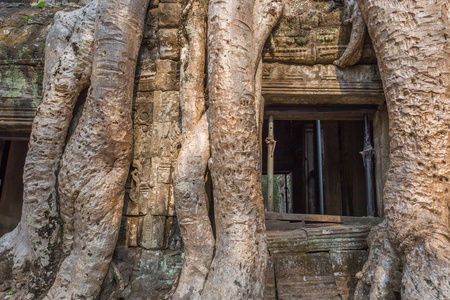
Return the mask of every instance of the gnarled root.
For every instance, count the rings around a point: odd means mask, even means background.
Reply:
[[[200,299],[213,256],[215,242],[212,232],[211,224],[208,215],[205,190],[205,175],[207,164],[209,157],[209,142],[208,123],[205,113],[197,125],[195,131],[188,138],[184,140],[183,146],[177,160],[177,164],[174,175],[174,194],[176,201],[176,206],[177,216],[184,243],[184,263],[177,290],[172,299]]]
[[[79,10],[67,13],[60,12],[56,15],[55,22],[47,38],[47,50],[44,80],[44,96],[33,123],[32,132],[24,172],[24,200],[21,221],[14,231],[2,237],[0,241],[0,248],[8,249],[10,259],[13,263],[11,275],[15,281],[28,281],[28,284],[14,287],[16,292],[12,298],[25,299],[30,291],[30,297],[37,296],[46,290],[52,283],[58,267],[61,254],[61,241],[60,237],[61,225],[58,208],[58,198],[56,189],[58,172],[74,107],[80,92],[88,86],[91,73],[93,46],[93,38],[96,0],[87,6]]]
[[[446,37],[449,31],[450,0],[426,0],[393,2],[389,0],[358,0],[372,40],[386,97],[389,113],[390,149],[390,168],[383,195],[386,219],[385,227],[386,237],[396,255],[401,258],[402,273],[401,278],[401,299],[450,299],[450,235],[449,224],[450,164],[448,163],[450,156],[449,114],[445,113],[450,109],[449,41]],[[372,245],[371,253],[383,252],[387,247]],[[380,264],[383,259],[377,259],[374,254],[367,264]],[[395,265],[382,268],[387,275],[397,267]],[[376,290],[384,291],[382,287],[376,287],[370,297],[377,297]],[[373,285],[379,285],[374,277],[366,280]],[[388,296],[392,294],[388,291],[381,294]]]
[[[403,262],[402,293],[402,298],[407,299],[450,299],[450,246],[449,231],[447,226],[438,220],[432,222],[418,222],[409,227],[408,236],[398,245],[403,254],[402,258]]]
[[[261,107],[256,103],[255,78],[263,44],[280,16],[282,4],[275,1],[222,1],[210,0],[208,8],[208,80],[210,105],[211,162],[210,166],[214,188],[214,202],[216,233],[216,251],[202,295],[203,299],[263,299],[264,275],[267,258],[267,247],[265,238],[264,211],[261,190],[260,157],[256,108]]]
[[[215,242],[210,221],[208,215],[208,207],[205,190],[205,175],[210,152],[209,136],[207,115],[205,111],[204,77],[205,59],[206,22],[207,0],[193,0],[188,3],[183,14],[184,19],[181,38],[181,58],[180,103],[182,114],[182,146],[177,161],[173,177],[175,206],[184,244],[184,261],[177,288],[172,299],[200,299],[213,256]]]
[[[368,237],[370,252],[368,260],[365,264],[362,271],[356,275],[359,280],[355,293],[354,299],[398,299],[401,287],[401,262],[400,258],[394,250],[388,238],[386,220],[384,222],[374,227]]]
[[[124,187],[131,158],[132,139],[131,134],[131,110],[134,73],[148,0],[130,1],[117,1],[95,0],[83,8],[66,14],[59,13],[48,37],[44,81],[44,97],[34,120],[24,172],[24,202],[21,222],[13,232],[4,236],[0,241],[1,258],[7,257],[7,266],[12,267],[11,275],[2,272],[17,282],[25,280],[28,284],[21,284],[12,299],[50,299],[95,298],[108,268],[115,245],[119,228]],[[74,108],[81,91],[91,85],[81,119],[72,120]],[[75,128],[73,134],[69,135],[69,127]],[[123,4],[127,6],[126,12],[122,8]]]
[[[346,49],[342,55],[338,60],[334,61],[334,65],[341,67],[346,67],[354,65],[359,61],[362,56],[366,30],[366,28],[362,14],[356,0],[344,0],[344,5],[350,16],[349,20],[352,24],[352,29],[349,43]]]

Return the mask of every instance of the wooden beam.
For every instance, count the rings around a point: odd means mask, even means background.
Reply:
[[[265,214],[266,220],[275,220],[286,221],[305,222],[328,223],[351,224],[360,224],[375,225],[381,222],[381,219],[372,217],[359,217],[343,216],[329,215],[307,214],[283,214],[272,212],[266,212]]]
[[[376,112],[377,107],[369,105],[365,106],[359,106],[349,105],[347,106],[271,106],[265,108],[264,116],[266,120],[270,115],[273,116],[274,120],[363,120],[363,114],[371,114]]]

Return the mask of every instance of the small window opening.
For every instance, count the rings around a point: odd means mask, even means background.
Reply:
[[[272,211],[282,213],[318,214],[349,216],[366,216],[375,214],[375,182],[373,165],[372,131],[370,118],[371,114],[376,108],[365,106],[345,107],[270,107],[266,109],[262,132],[263,140],[262,178],[263,194],[266,211]],[[273,187],[273,208],[270,202],[270,187]],[[272,166],[268,155],[271,151],[273,155]],[[366,167],[363,162],[363,156],[367,159]],[[371,210],[367,209],[368,203],[373,206]]]
[[[22,177],[28,146],[28,141],[4,140],[0,140],[0,154],[1,158],[0,175],[0,236],[11,231],[16,227],[20,220],[22,207],[23,187],[23,182]]]

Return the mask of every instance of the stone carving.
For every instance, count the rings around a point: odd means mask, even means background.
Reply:
[[[264,60],[268,62],[284,62],[302,64],[331,64],[340,57],[347,47],[350,38],[351,28],[347,21],[348,17],[342,5],[336,5],[338,2],[330,0],[323,1],[313,0],[306,0],[302,1],[286,1],[283,18],[266,45]],[[374,53],[368,40],[365,47],[361,63],[366,63],[373,64],[376,62]]]

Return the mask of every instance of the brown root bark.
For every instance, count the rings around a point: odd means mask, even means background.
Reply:
[[[44,97],[34,120],[24,172],[24,201],[21,220],[18,226],[12,233],[2,238],[1,243],[9,244],[11,251],[10,255],[14,263],[12,273],[15,281],[29,281],[27,285],[15,286],[17,298],[25,298],[28,290],[31,294],[38,294],[49,287],[57,271],[62,242],[60,238],[61,222],[58,209],[57,176],[74,106],[81,91],[88,86],[91,73],[93,43],[92,38],[96,2],[82,9],[64,16],[60,13],[48,37],[48,43],[58,40],[57,48],[52,48],[55,55],[48,55],[49,60],[44,78]],[[80,47],[83,42],[85,48]],[[76,53],[75,49],[82,49]]]
[[[398,299],[401,289],[401,260],[393,248],[387,237],[387,223],[386,221],[373,228],[368,238],[369,246],[370,249],[376,249],[376,251],[371,251],[367,262],[364,266],[363,270],[356,275],[359,280],[356,289],[354,299]]]
[[[255,99],[255,82],[256,66],[259,62],[260,54],[264,42],[281,14],[281,4],[268,1],[255,2],[251,1],[221,1],[211,0],[208,9],[208,81],[210,102],[211,170],[214,189],[214,201],[216,229],[216,251],[202,296],[205,299],[262,299],[264,284],[264,274],[267,257],[267,247],[265,238],[264,211],[261,190],[259,143]]]
[[[208,123],[205,110],[204,77],[205,63],[206,23],[207,1],[203,0],[194,0],[188,2],[183,14],[184,20],[182,27],[181,43],[180,100],[180,105],[182,113],[182,147],[178,157],[173,177],[175,206],[184,244],[184,260],[178,286],[172,299],[200,299],[213,256],[215,242],[210,221],[208,215],[208,205],[205,190],[205,174],[210,153]]]
[[[347,22],[352,22],[352,29],[349,43],[346,49],[342,55],[338,60],[334,61],[334,65],[341,67],[346,67],[355,65],[360,59],[362,57],[365,37],[366,29],[363,17],[356,0],[344,0],[344,4],[349,16],[349,20]]]
[[[209,43],[209,91],[212,107],[218,103],[216,110],[221,112],[222,119],[232,117],[235,128],[234,132],[222,131],[221,135],[230,134],[240,138],[236,149],[239,163],[222,160],[219,170],[215,171],[214,161],[211,168],[216,177],[215,194],[220,193],[215,199],[215,210],[218,246],[212,267],[210,268],[214,247],[214,240],[206,206],[204,179],[210,149],[207,117],[205,113],[204,82],[205,43],[206,33],[206,1],[190,1],[186,6],[182,40],[180,105],[182,109],[182,148],[178,158],[174,178],[174,188],[176,208],[185,247],[185,258],[182,272],[174,299],[213,299],[258,298],[262,297],[266,250],[260,182],[259,147],[257,129],[259,120],[261,69],[257,74],[257,66],[261,66],[261,54],[264,43],[281,14],[281,4],[270,1],[263,1],[256,3],[245,3],[241,16],[249,26],[234,47],[222,46],[241,33],[236,26],[224,35],[223,26],[231,25],[234,13],[218,16],[219,8],[210,3],[209,9],[213,8],[213,16],[209,13],[210,28]],[[229,94],[224,97],[223,92],[218,93],[217,81],[221,82],[219,89],[228,88],[231,94],[238,92],[239,96],[227,104]],[[230,199],[223,201],[223,185],[230,192],[229,188],[238,190],[237,194],[229,193]],[[238,182],[227,184],[223,179],[229,180],[232,175],[238,175]],[[214,133],[211,139],[217,150],[224,146],[215,144],[224,140],[215,140]],[[225,65],[231,68],[226,72],[213,72]],[[231,23],[211,21],[217,17],[226,19]],[[228,138],[225,142],[227,150],[233,141]],[[223,61],[219,61],[224,51],[228,57]],[[210,121],[210,126],[227,126]],[[243,51],[247,51],[243,60],[240,56]],[[223,172],[227,173],[223,178],[217,179]],[[247,30],[255,27],[255,34]],[[230,5],[241,8],[237,2]],[[223,3],[215,3],[219,6],[228,6]],[[222,170],[223,163],[228,165]]]
[[[28,284],[18,286],[13,297],[17,299],[28,299],[95,298],[108,268],[116,242],[120,223],[124,186],[131,158],[132,139],[131,130],[131,111],[134,73],[148,0],[133,1],[94,1],[81,9],[58,17],[48,37],[44,81],[44,96],[34,121],[24,173],[24,201],[22,218],[17,228],[0,240],[0,250],[8,250],[8,259],[13,262],[12,274],[16,283],[25,280]],[[76,128],[72,135],[68,136],[75,104],[80,92],[91,85],[81,119],[71,125]],[[128,6],[124,12],[122,5]]]
[[[384,192],[384,200],[386,220],[386,232],[383,245],[392,245],[392,249],[401,260],[401,266],[403,270],[401,295],[402,299],[450,299],[450,244],[449,215],[450,141],[449,128],[450,120],[448,114],[450,107],[450,66],[449,15],[450,1],[425,0],[396,2],[390,1],[358,0],[373,42],[386,95],[390,121],[390,168]],[[365,283],[374,286],[368,295],[374,299],[382,288],[377,286],[376,275]],[[371,257],[365,266],[377,265],[374,261],[378,247],[372,246]],[[391,264],[380,265],[382,273],[389,274],[395,269]],[[387,286],[382,295],[391,295],[395,292],[392,287]]]
[[[176,201],[176,206],[177,216],[184,243],[184,260],[183,267],[178,286],[172,299],[200,299],[213,256],[214,248],[214,239],[208,213],[205,189],[205,174],[209,156],[209,142],[208,123],[205,113],[202,118],[197,124],[196,131],[191,133],[184,141],[181,151],[178,156],[176,169],[174,175],[174,194]]]

